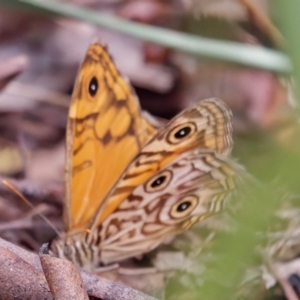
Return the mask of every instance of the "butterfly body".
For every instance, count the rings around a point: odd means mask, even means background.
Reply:
[[[157,247],[167,236],[184,231],[196,223],[220,211],[234,190],[242,168],[229,157],[232,147],[231,112],[220,99],[205,100],[184,111],[162,126],[142,114],[135,94],[125,79],[119,74],[105,48],[100,44],[96,43],[90,46],[77,78],[70,107],[67,144],[67,193],[65,211],[66,237],[53,241],[51,248],[56,255],[69,259],[85,269],[92,270],[101,264],[107,264],[143,254]]]

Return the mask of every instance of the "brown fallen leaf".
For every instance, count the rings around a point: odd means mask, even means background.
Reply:
[[[56,300],[73,299],[84,300],[88,300],[89,298],[87,293],[83,286],[82,279],[80,275],[79,270],[74,264],[69,261],[50,256],[48,252],[48,244],[44,244],[41,249],[39,253],[42,267],[47,281],[53,296]]]
[[[24,293],[21,299],[48,299],[50,291],[48,287],[38,255],[29,252],[0,238],[0,265],[4,267],[0,267],[0,299],[15,299],[16,293],[22,291],[30,293],[28,297]],[[120,299],[141,300],[157,300],[157,299],[122,284],[117,283],[93,274],[84,271],[80,271],[80,275],[82,278],[84,287],[90,297],[94,297],[105,300],[116,300]],[[57,258],[51,257],[52,262],[46,262],[49,264],[57,263]],[[19,285],[17,284],[19,279],[22,279]],[[10,276],[6,273],[10,273],[13,275]],[[23,279],[29,277],[27,281]],[[64,268],[64,264],[60,265]],[[35,285],[31,286],[33,282]],[[6,296],[3,298],[2,295]],[[57,274],[56,276],[61,276]]]
[[[0,247],[0,266],[1,264],[0,273],[0,299],[8,299],[6,300],[15,299],[52,299],[51,293],[48,286],[43,273],[34,268],[33,266],[21,258],[16,254],[4,248]]]

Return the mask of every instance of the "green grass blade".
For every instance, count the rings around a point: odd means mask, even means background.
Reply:
[[[258,46],[246,45],[235,42],[219,41],[211,39],[198,37],[194,35],[181,33],[176,31],[138,23],[122,19],[118,17],[96,12],[92,10],[61,2],[45,0],[20,0],[19,3],[25,3],[44,10],[67,17],[73,18],[88,22],[124,33],[145,40],[153,42],[192,54],[214,59],[231,62],[277,72],[286,73],[292,71],[292,66],[288,58],[280,52],[263,48]]]

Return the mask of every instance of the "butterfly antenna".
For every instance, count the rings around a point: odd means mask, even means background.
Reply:
[[[30,201],[15,187],[9,182],[5,180],[2,180],[2,183],[18,196],[30,207],[33,209],[35,209],[35,206],[30,203]],[[62,238],[62,236],[58,231],[50,220],[41,213],[38,212],[37,214],[49,225],[60,238]]]

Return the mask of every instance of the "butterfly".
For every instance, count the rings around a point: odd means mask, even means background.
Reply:
[[[77,76],[70,106],[66,142],[66,195],[64,211],[64,220],[66,235],[51,242],[51,251],[59,257],[67,258],[86,270],[93,270],[100,265],[105,265],[143,254],[157,247],[166,237],[186,230],[196,223],[222,210],[235,189],[237,180],[242,169],[230,156],[233,144],[232,137],[231,112],[224,102],[218,99],[209,99],[201,101],[194,106],[185,110],[167,122],[158,121],[153,117],[141,111],[138,99],[128,81],[118,71],[105,46],[98,42],[90,45]]]

